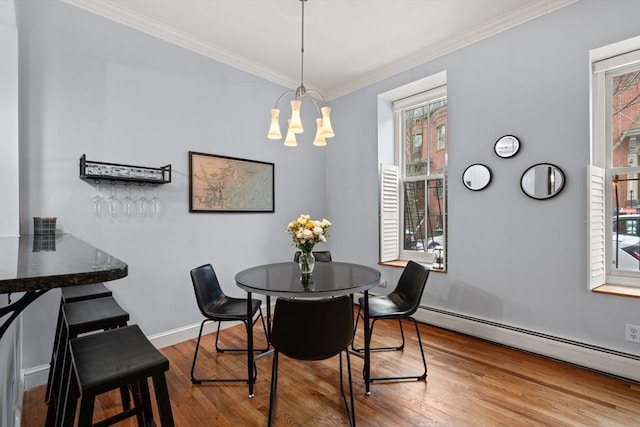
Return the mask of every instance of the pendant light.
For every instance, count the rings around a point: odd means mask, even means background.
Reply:
[[[319,92],[314,90],[307,90],[304,85],[303,79],[304,71],[304,5],[307,0],[300,0],[302,7],[302,22],[300,86],[295,90],[291,90],[284,93],[277,99],[274,107],[271,111],[271,122],[267,137],[270,139],[281,139],[282,135],[280,130],[279,119],[280,111],[278,108],[279,101],[284,97],[290,95],[294,96],[291,102],[291,116],[288,120],[288,125],[287,134],[284,143],[285,146],[297,146],[296,138],[296,134],[304,132],[300,114],[303,100],[308,99],[314,104],[318,115],[316,119],[316,132],[313,144],[317,146],[324,146],[327,144],[326,139],[334,136],[334,132],[331,125],[330,114],[331,109],[327,105],[325,97]]]

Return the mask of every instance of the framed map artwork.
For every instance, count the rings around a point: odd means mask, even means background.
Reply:
[[[274,163],[264,162],[189,151],[189,212],[274,212]]]

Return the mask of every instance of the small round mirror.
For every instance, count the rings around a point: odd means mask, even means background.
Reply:
[[[477,191],[482,190],[488,186],[492,178],[492,174],[490,169],[486,165],[482,164],[472,164],[466,168],[464,172],[462,177],[463,183],[468,190]]]
[[[505,135],[496,141],[494,148],[495,153],[502,158],[508,158],[514,156],[519,151],[520,147],[520,142],[518,138],[512,135]]]
[[[532,166],[525,171],[522,176],[520,182],[522,191],[529,197],[539,200],[549,199],[559,194],[564,188],[566,181],[563,171],[558,167],[552,164],[546,163],[541,163]]]

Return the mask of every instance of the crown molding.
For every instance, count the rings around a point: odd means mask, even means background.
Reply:
[[[435,59],[511,28],[549,13],[576,2],[579,0],[545,0],[533,2],[485,25],[481,25],[455,37],[444,40],[390,65],[373,70],[360,79],[353,80],[349,84],[331,88],[317,89],[325,94],[327,101],[332,100],[416,67]],[[289,88],[296,88],[299,84],[297,78],[276,71],[215,45],[209,43],[139,14],[123,8],[110,0],[103,0],[99,2],[92,0],[61,0],[64,2],[135,29],[181,47],[280,85]]]
[[[249,73],[286,87],[296,87],[300,84],[294,77],[278,72],[218,46],[197,38],[154,20],[132,11],[125,9],[109,0],[103,0],[99,2],[92,0],[61,0],[65,3],[69,4],[153,36],[160,39]]]
[[[489,23],[474,28],[456,37],[449,38],[409,56],[386,67],[382,67],[367,74],[364,78],[356,80],[347,85],[331,88],[326,91],[327,100],[332,100],[340,97],[411,69],[428,62],[514,27],[567,6],[579,0],[547,0],[532,3],[513,12],[504,15],[500,18]]]

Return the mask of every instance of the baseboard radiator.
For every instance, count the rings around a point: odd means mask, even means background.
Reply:
[[[565,362],[630,380],[640,382],[640,356],[622,352],[516,327],[426,306],[421,306],[413,317],[420,322],[439,327],[468,335]]]

